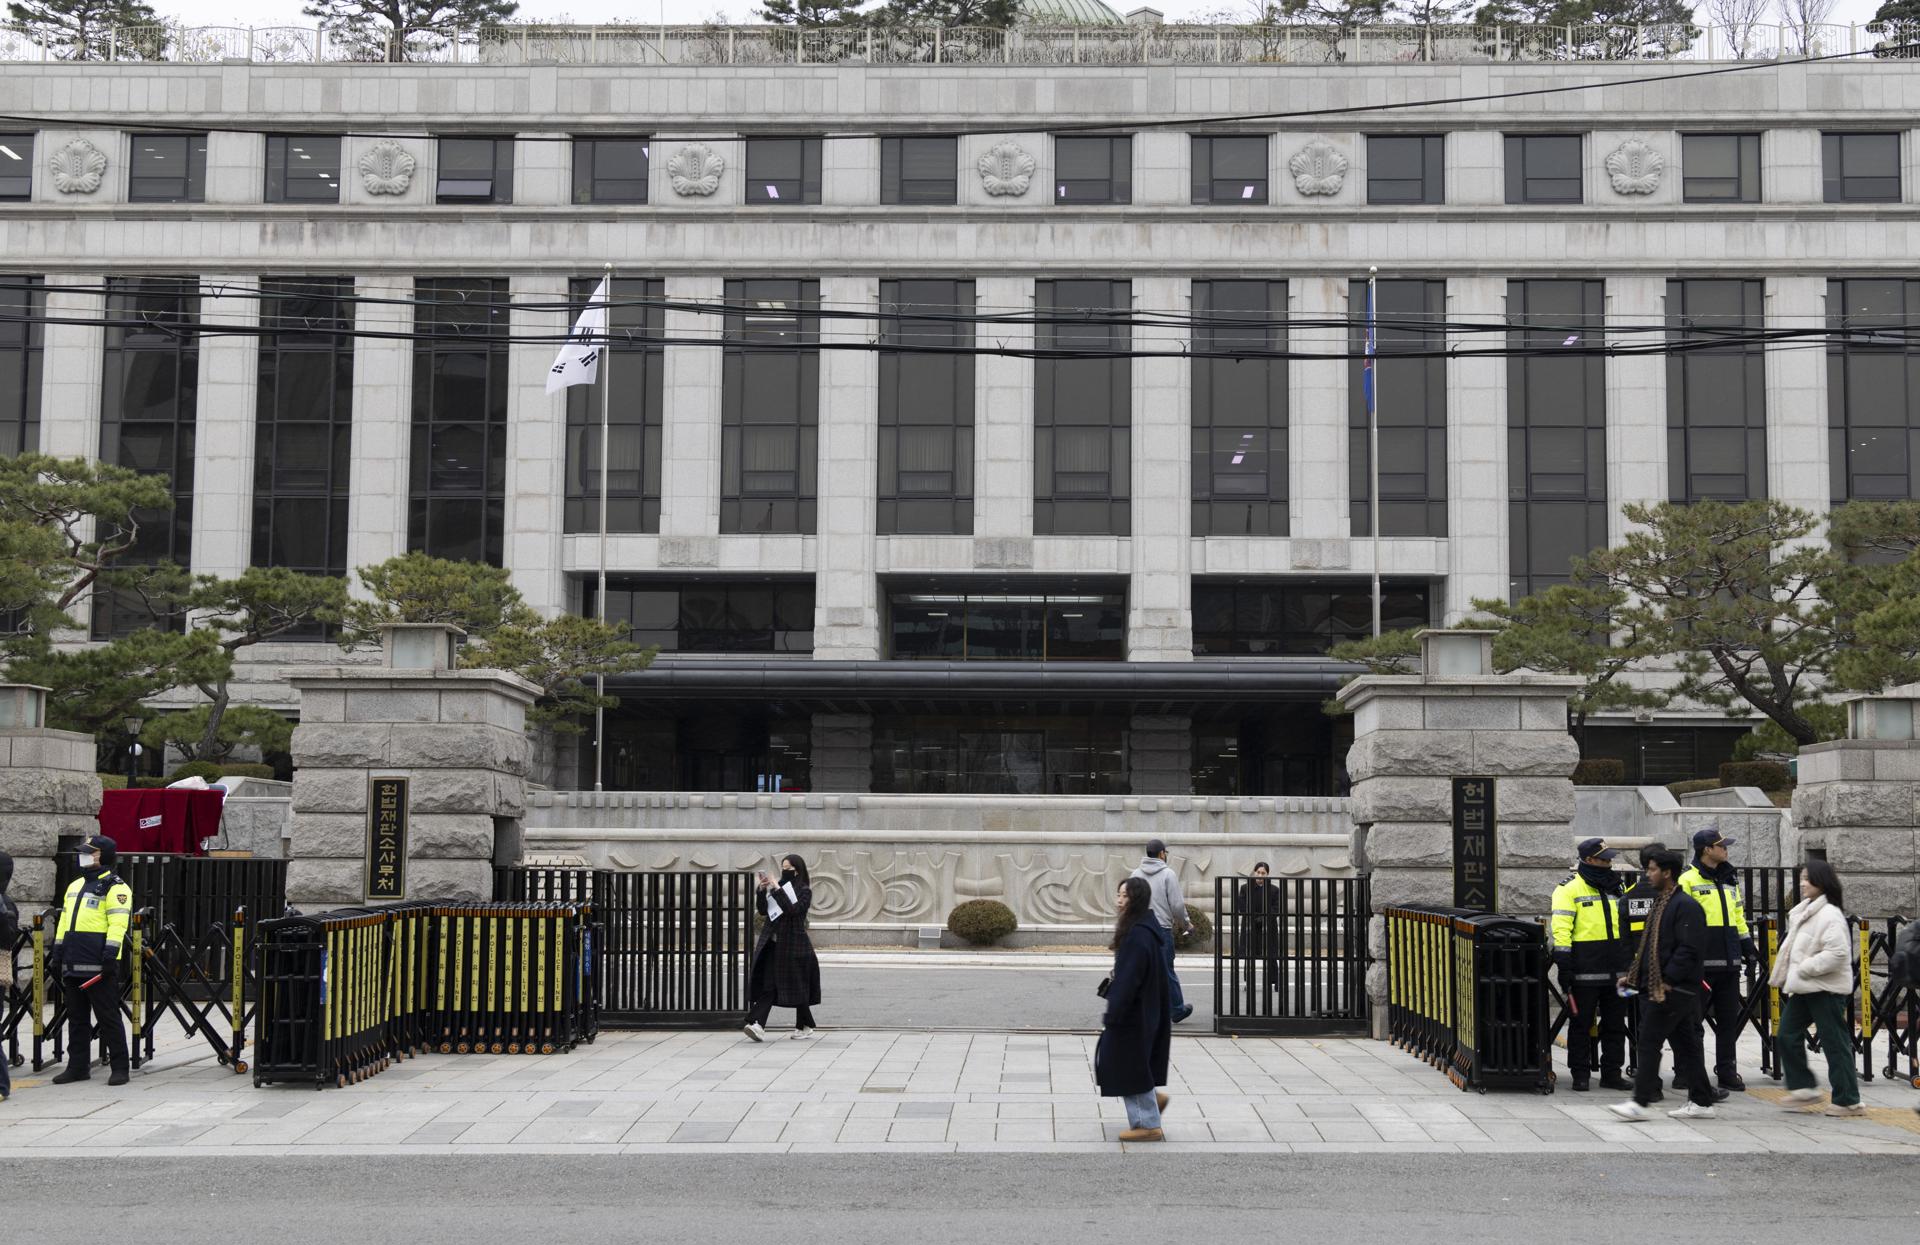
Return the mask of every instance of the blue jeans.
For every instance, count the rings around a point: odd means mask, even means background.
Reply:
[[[1122,1096],[1130,1128],[1158,1129],[1163,1125],[1154,1090],[1139,1094]]]
[[[1160,935],[1166,974],[1170,990],[1172,1012],[1179,1013],[1185,1006],[1182,988],[1175,971],[1176,944],[1173,932],[1159,924],[1156,918],[1153,923],[1155,929]]]

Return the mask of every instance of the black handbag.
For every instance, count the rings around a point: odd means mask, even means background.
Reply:
[[[1103,999],[1107,998],[1112,984],[1112,977],[1109,975],[1102,978],[1096,987],[1096,995]]]

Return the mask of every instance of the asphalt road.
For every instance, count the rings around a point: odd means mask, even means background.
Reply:
[[[286,1245],[473,1245],[477,1242],[671,1241],[676,1245],[737,1245],[762,1239],[847,1245],[954,1242],[969,1245],[1111,1245],[1115,1240],[1456,1242],[1525,1245],[1582,1238],[1572,1225],[1592,1225],[1596,1240],[1677,1242],[1912,1241],[1920,1230],[1920,1190],[1910,1158],[1543,1156],[1190,1155],[1147,1151],[1113,1155],[581,1156],[152,1159],[85,1171],[70,1161],[9,1163],[0,1223],[43,1240],[91,1239],[107,1224],[125,1223],[143,1245],[234,1239]]]

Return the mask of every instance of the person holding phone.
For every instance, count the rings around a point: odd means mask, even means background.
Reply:
[[[1122,881],[1116,893],[1117,918],[1111,945],[1115,958],[1110,978],[1103,985],[1106,1008],[1093,1059],[1096,1083],[1102,1096],[1122,1098],[1130,1127],[1120,1133],[1121,1142],[1163,1142],[1162,1115],[1170,1099],[1157,1088],[1168,1081],[1173,1013],[1149,882],[1135,875]]]
[[[821,1003],[820,966],[806,926],[811,900],[810,878],[804,860],[795,853],[782,857],[778,879],[761,870],[756,876],[756,905],[767,920],[756,941],[750,984],[750,1015],[743,1032],[755,1043],[766,1040],[765,1026],[774,1007],[790,1007],[796,1010],[796,1028],[790,1038],[803,1041],[818,1035],[811,1008]]]

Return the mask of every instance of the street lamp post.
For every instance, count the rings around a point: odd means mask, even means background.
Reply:
[[[127,768],[128,788],[132,789],[136,783],[138,775],[138,763],[142,748],[137,739],[144,721],[138,717],[130,716],[123,721],[129,742],[127,757]]]

